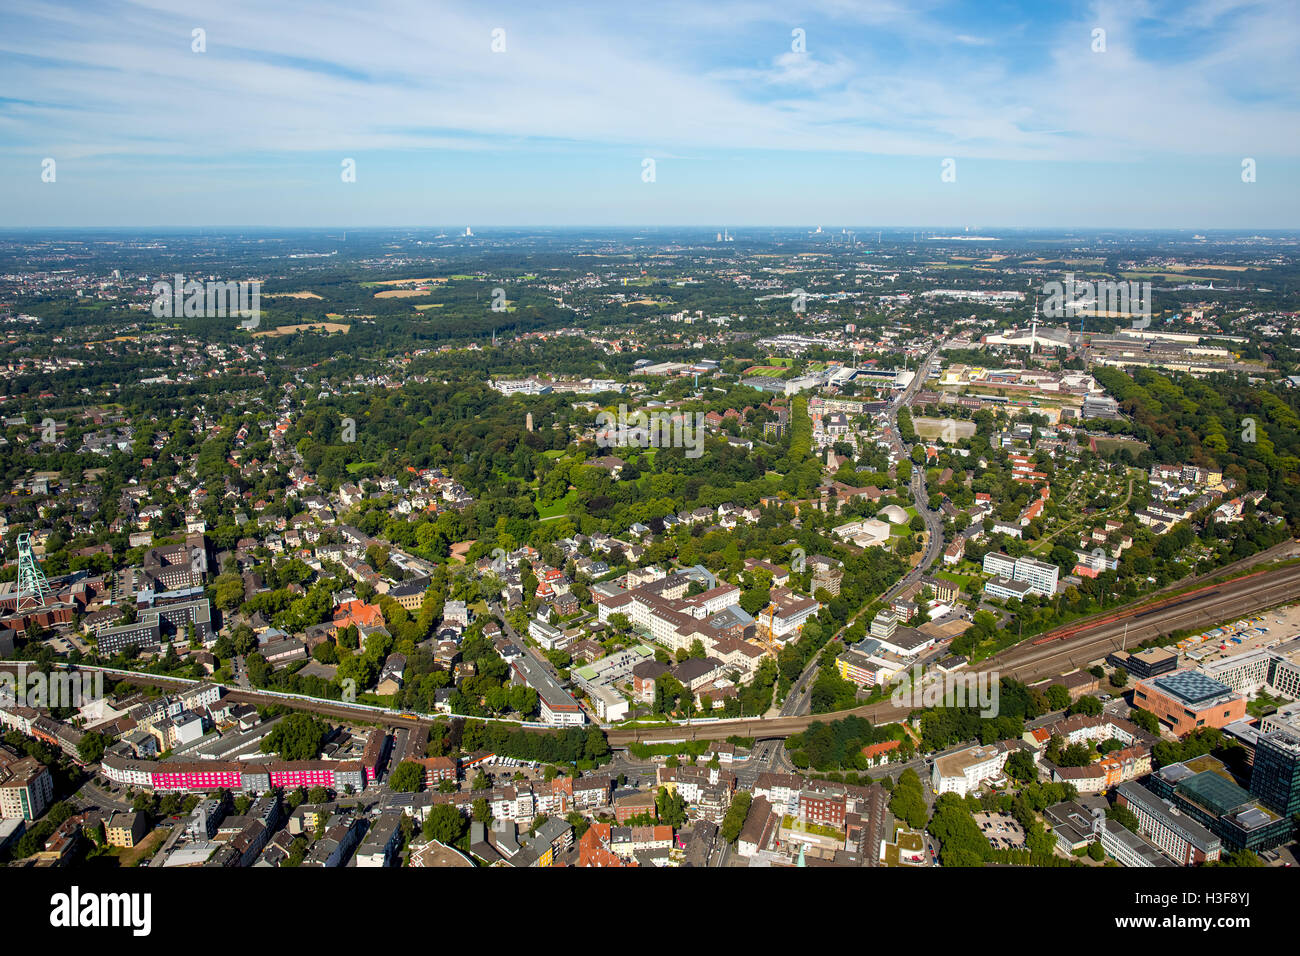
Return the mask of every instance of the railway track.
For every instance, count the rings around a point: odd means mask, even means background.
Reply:
[[[1146,638],[1187,628],[1204,626],[1300,599],[1300,566],[1261,572],[1175,597],[1157,607],[1148,606],[1131,609],[1144,615],[1140,621],[1109,615],[1100,621],[1080,622],[1069,639],[1041,645],[1019,645],[972,669],[976,672],[994,672],[1026,682],[1058,676],[1118,649],[1126,638],[1130,645]],[[611,746],[624,746],[628,743],[688,739],[719,739],[733,734],[767,740],[804,731],[814,720],[825,722],[852,714],[880,722],[897,720],[906,715],[889,700],[833,713],[768,719],[752,718],[711,722],[707,725],[652,727],[610,731],[608,735]]]
[[[972,670],[976,672],[993,671],[1028,682],[1062,674],[1119,648],[1124,640],[1135,643],[1147,638],[1187,628],[1201,627],[1300,599],[1300,566],[1255,572],[1220,584],[1213,584],[1151,604],[1140,605],[1091,620],[1070,625],[1066,634],[1046,635],[1034,643],[1015,646]],[[710,719],[696,723],[610,730],[607,734],[611,746],[625,746],[629,743],[689,739],[721,739],[731,735],[770,739],[783,738],[806,729],[814,721],[830,721],[853,713],[879,722],[899,719],[903,714],[889,700],[833,713],[769,718]],[[433,717],[366,705],[226,686],[231,700],[258,705],[280,705],[342,720],[363,721],[394,728],[427,729],[435,723]],[[198,681],[103,668],[107,678],[178,690],[195,685]],[[534,732],[553,732],[556,728],[538,724],[501,721]],[[0,669],[15,670],[21,662],[0,662]]]

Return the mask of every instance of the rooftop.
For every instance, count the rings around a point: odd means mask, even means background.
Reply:
[[[1190,707],[1207,704],[1216,699],[1233,693],[1230,687],[1195,670],[1181,670],[1155,678],[1151,681],[1158,689]]]

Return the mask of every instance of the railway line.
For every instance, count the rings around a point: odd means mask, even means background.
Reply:
[[[1018,645],[973,668],[972,672],[993,672],[1027,682],[1062,675],[1127,644],[1183,629],[1204,627],[1300,599],[1300,565],[1256,572],[1225,582],[1212,584],[1156,602],[1139,605],[1070,625],[1034,642]],[[879,722],[897,720],[904,714],[889,700],[828,714],[728,719],[709,718],[666,725],[614,729],[606,732],[611,746],[700,738],[719,739],[735,734],[762,740],[780,739],[803,731],[814,721],[826,721],[853,714]],[[379,706],[321,699],[277,691],[253,690],[223,685],[232,701],[264,706],[280,705],[334,719],[374,723],[390,728],[429,729],[435,717]],[[179,691],[200,681],[82,665],[79,670],[100,670],[109,678]],[[534,732],[552,732],[558,728],[543,724],[488,718],[471,718],[505,723]],[[0,669],[15,670],[21,662],[0,662]]]
[[[343,701],[336,701],[279,691],[253,690],[217,683],[224,688],[229,701],[260,706],[287,706],[293,709],[347,721],[377,723],[388,728],[427,728],[435,722],[432,716],[372,705]],[[56,663],[57,668],[103,672],[107,684],[109,679],[124,681],[140,686],[153,686],[169,691],[181,691],[210,681],[172,677],[91,665],[72,665]],[[553,731],[558,728],[542,723],[493,718],[450,715],[451,717],[503,723],[533,731]],[[20,666],[31,662],[0,661],[0,670],[17,671]]]
[[[972,672],[994,672],[1026,682],[1063,675],[1128,644],[1133,645],[1148,638],[1188,628],[1204,627],[1300,598],[1300,566],[1253,573],[1242,578],[1176,596],[1156,606],[1139,606],[1126,612],[1072,625],[1070,635],[1046,643],[1018,645],[974,668]],[[712,721],[706,724],[621,729],[608,732],[610,746],[707,737],[717,739],[734,734],[762,739],[781,738],[804,731],[814,720],[826,722],[851,714],[880,722],[897,720],[906,714],[888,700],[828,714]]]

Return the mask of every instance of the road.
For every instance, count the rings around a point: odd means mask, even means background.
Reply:
[[[943,547],[942,520],[939,514],[929,510],[924,466],[913,466],[909,488],[914,505],[926,526],[926,543],[920,559],[914,568],[881,595],[879,600],[888,603],[904,590],[919,582],[938,557]],[[790,716],[809,713],[811,706],[811,694],[818,670],[821,651],[808,664],[792,686],[780,711],[780,716]],[[909,404],[927,381],[929,372],[939,351],[937,346],[920,365],[915,377],[906,389],[892,400],[889,409],[891,426],[906,459],[910,454],[912,445],[903,443],[897,420],[900,409]],[[833,637],[830,643],[839,643],[845,630],[855,623],[869,605],[876,603],[873,599],[852,616]]]
[[[132,801],[124,796],[112,793],[93,776],[82,784],[74,796],[74,801],[83,809],[90,807],[96,807],[107,808],[118,811],[126,811],[131,809]],[[93,774],[99,770],[96,764],[86,769]]]
[[[910,489],[917,512],[925,521],[927,536],[925,548],[920,561],[886,596],[886,600],[891,599],[898,591],[920,580],[938,557],[943,547],[942,520],[939,514],[929,510],[926,483],[925,466],[913,466]],[[915,378],[897,404],[890,406],[895,428],[897,428],[897,413],[903,404],[909,404],[928,379],[929,373],[939,351],[937,347],[927,357],[920,367]],[[906,454],[910,455],[912,446],[903,445]]]

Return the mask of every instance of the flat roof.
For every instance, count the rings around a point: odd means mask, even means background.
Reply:
[[[1252,798],[1249,793],[1217,773],[1208,770],[1196,774],[1179,783],[1176,788],[1177,792],[1186,796],[1200,806],[1218,816],[1223,816],[1251,802]]]
[[[1215,699],[1232,693],[1231,687],[1196,670],[1183,670],[1153,678],[1152,683],[1163,692],[1190,706],[1207,703]]]
[[[1177,658],[1177,652],[1164,647],[1150,647],[1134,652],[1116,652],[1116,656],[1123,654],[1126,658],[1143,660],[1148,663],[1160,662],[1172,658]]]

